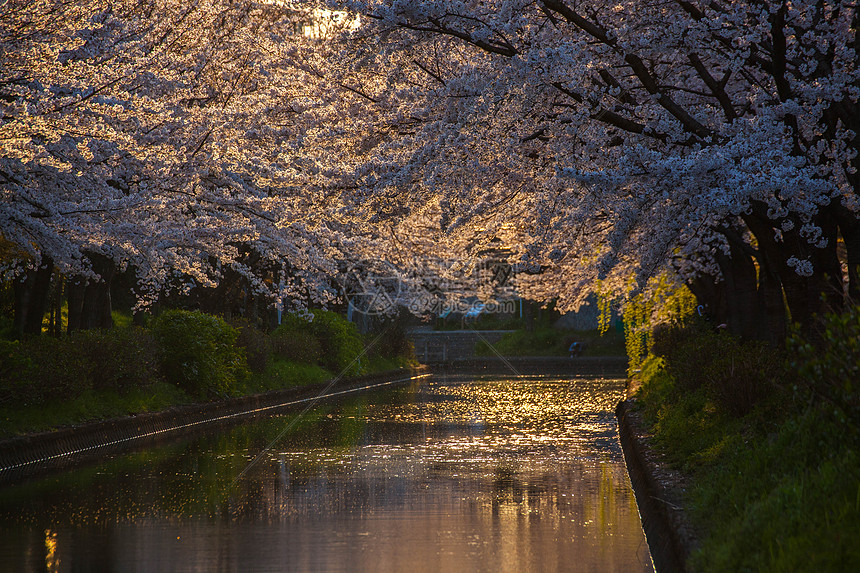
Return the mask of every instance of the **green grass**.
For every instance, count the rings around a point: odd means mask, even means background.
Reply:
[[[209,401],[325,382],[339,375],[352,376],[397,369],[414,364],[414,357],[391,357],[398,353],[412,355],[403,338],[392,334],[375,354],[365,354],[365,342],[352,324],[333,312],[317,311],[314,329],[304,331],[305,322],[295,322],[299,332],[287,332],[281,328],[268,335],[249,323],[237,322],[236,328],[217,316],[174,309],[161,313],[150,328],[134,327],[131,315],[113,312],[115,329],[81,331],[55,338],[44,335],[19,341],[0,339],[0,438],[70,426],[87,422],[164,409],[193,401]],[[0,329],[5,325],[0,316]]]
[[[249,383],[249,393],[255,393],[321,383],[332,378],[332,373],[318,365],[290,361],[279,359],[274,359],[269,362],[265,372],[261,376],[253,378]]]
[[[563,330],[552,328],[541,328],[531,331],[523,330],[507,333],[496,343],[492,345],[496,353],[483,341],[479,341],[476,345],[475,352],[477,356],[493,356],[498,353],[504,356],[569,356],[569,347],[572,341],[577,341],[585,343],[584,356],[625,356],[625,351],[623,334],[615,331],[600,335],[598,331],[579,331]]]
[[[146,412],[159,411],[175,406],[194,402],[187,394],[175,386],[165,382],[157,382],[145,388],[134,388],[122,394],[113,390],[89,390],[72,400],[53,399],[42,404],[0,408],[0,439],[28,433],[39,432],[96,421]],[[317,365],[273,359],[269,364],[265,372],[246,381],[243,390],[246,395],[321,383],[331,380],[334,376],[331,372]],[[413,361],[406,358],[392,358],[372,357],[362,367],[366,373],[384,372],[414,366]]]
[[[0,408],[0,438],[7,438],[26,433],[38,432],[139,413],[164,410],[169,407],[192,402],[188,396],[174,385],[162,382],[157,382],[145,388],[136,388],[124,393],[108,390],[97,391],[90,390],[70,400],[56,398],[42,404]]]
[[[837,571],[860,570],[860,464],[857,432],[849,433],[834,420],[832,409],[800,399],[790,388],[774,392],[747,415],[739,418],[724,414],[704,389],[682,390],[654,357],[643,365],[643,384],[637,397],[647,421],[652,425],[657,446],[667,454],[669,462],[692,477],[687,502],[692,518],[704,534],[702,549],[690,559],[694,570],[710,572],[763,571]]]

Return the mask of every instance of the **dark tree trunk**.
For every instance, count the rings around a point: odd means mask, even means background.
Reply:
[[[765,319],[762,324],[759,338],[776,345],[782,343],[787,333],[787,315],[781,282],[777,273],[773,268],[773,262],[765,260],[760,264],[759,275],[759,300],[764,312]]]
[[[695,296],[699,304],[699,308],[698,312],[704,317],[716,325],[724,323],[728,320],[728,316],[725,293],[725,282],[717,282],[716,277],[703,275],[698,277],[693,281],[688,284],[688,287]]]
[[[837,246],[839,229],[835,206],[828,206],[820,211],[815,221],[822,229],[824,238],[828,242],[824,248],[812,247],[812,259],[815,270],[815,274],[810,286],[813,290],[810,294],[817,306],[817,312],[826,311],[838,311],[843,308],[845,291],[841,265],[838,254]]]
[[[68,290],[69,310],[69,318],[68,331],[102,328],[109,328],[113,327],[110,287],[116,268],[112,260],[102,255],[92,253],[88,255],[92,268],[99,276],[99,280],[77,277],[69,282]]]
[[[49,332],[51,336],[58,337],[62,334],[62,311],[64,291],[64,278],[60,275],[56,273],[49,305],[50,306],[49,321]]]
[[[823,271],[815,270],[820,276],[805,277],[798,274],[795,269],[786,263],[790,253],[800,259],[811,259],[814,265],[812,246],[800,235],[797,225],[791,231],[783,232],[782,242],[776,241],[774,224],[766,215],[766,208],[761,204],[754,204],[752,213],[744,216],[744,220],[757,240],[762,265],[772,278],[778,277],[782,288],[781,294],[772,283],[767,285],[768,291],[761,293],[771,299],[764,304],[775,313],[778,306],[783,303],[782,296],[790,314],[791,321],[799,324],[802,330],[807,331],[811,328],[813,315],[820,309],[821,303],[819,299],[823,288]]]
[[[67,295],[68,313],[67,332],[70,333],[81,328],[84,295],[86,288],[86,279],[80,276],[70,278],[67,282]]]
[[[851,212],[846,208],[840,205],[836,208],[835,213],[838,223],[839,230],[842,236],[847,252],[848,280],[848,295],[855,303],[860,303],[860,222],[855,214]]]
[[[762,338],[763,308],[758,290],[756,267],[752,258],[752,249],[743,240],[738,233],[727,229],[725,234],[729,242],[730,252],[728,256],[717,254],[717,261],[720,266],[725,282],[726,316],[725,322],[730,332],[738,336],[749,339]]]
[[[15,309],[13,322],[17,335],[40,335],[42,327],[42,323],[48,302],[53,271],[53,260],[44,256],[39,266],[35,269],[27,271],[24,276],[14,281]]]
[[[111,328],[113,324],[111,313],[112,309],[110,290],[111,282],[115,273],[115,266],[112,260],[101,255],[89,255],[93,270],[101,277],[96,281],[90,281],[87,285],[84,297],[82,312],[82,329]]]

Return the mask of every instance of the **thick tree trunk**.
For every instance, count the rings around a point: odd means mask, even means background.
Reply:
[[[717,254],[717,259],[723,278],[718,282],[712,277],[701,277],[688,286],[703,306],[703,310],[715,326],[725,324],[730,332],[745,339],[755,339],[778,343],[785,337],[785,310],[780,279],[772,269],[773,265],[760,251],[756,251],[742,239],[741,233],[731,229],[724,229],[731,250],[728,255]],[[754,255],[759,263],[758,269],[754,261]]]
[[[860,222],[856,215],[840,205],[836,207],[835,213],[838,223],[839,230],[842,236],[847,252],[848,280],[848,295],[855,303],[860,303]]]
[[[755,268],[750,258],[745,254],[732,249],[731,256],[718,255],[717,260],[723,274],[725,305],[725,323],[729,331],[738,336],[745,338],[755,338],[758,334],[757,330],[760,322]]]
[[[49,304],[49,334],[54,337],[59,337],[62,333],[62,311],[64,291],[64,278],[60,275],[56,273]]]
[[[761,263],[759,270],[759,300],[764,310],[764,319],[760,331],[761,335],[759,338],[776,345],[782,343],[787,333],[787,313],[780,279],[771,262]]]
[[[86,279],[79,276],[68,279],[67,284],[67,295],[68,313],[67,332],[70,333],[81,328],[81,320],[83,308],[84,295],[86,288]]]
[[[14,281],[15,309],[13,323],[18,335],[40,335],[42,327],[42,323],[48,302],[53,271],[53,260],[44,256],[39,266],[35,269],[27,271],[24,276]]]
[[[725,282],[718,282],[716,277],[703,275],[690,282],[687,286],[696,297],[699,304],[699,313],[704,317],[716,325],[728,322],[728,316],[725,293]]]
[[[824,248],[812,247],[812,259],[815,270],[815,274],[810,285],[811,289],[810,296],[817,305],[817,312],[828,311],[833,311],[837,312],[843,308],[845,291],[841,265],[838,254],[838,220],[835,206],[830,206],[826,208],[822,207],[815,221],[821,228],[823,232],[823,237],[828,242]]]
[[[808,329],[811,324],[812,316],[818,306],[809,299],[812,291],[809,278],[800,275],[786,263],[790,253],[800,259],[810,258],[811,247],[798,233],[797,229],[783,233],[782,243],[777,241],[773,222],[766,215],[766,208],[760,204],[754,204],[753,212],[743,217],[746,224],[757,240],[759,256],[763,266],[769,274],[768,280],[778,277],[782,289],[780,293],[772,283],[767,285],[767,291],[762,290],[762,295],[772,299],[765,302],[766,306],[774,313],[779,305],[783,303],[783,297],[792,321],[800,324],[802,329]],[[820,292],[815,295],[820,296]]]
[[[93,269],[100,276],[99,280],[76,277],[69,281],[68,290],[69,317],[68,326],[68,331],[93,329],[98,328],[111,328],[113,324],[111,312],[112,308],[110,290],[111,282],[115,273],[115,266],[112,260],[102,255],[94,254],[87,254]]]

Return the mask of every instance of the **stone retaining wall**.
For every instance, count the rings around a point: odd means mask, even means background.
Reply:
[[[685,480],[681,474],[670,468],[660,454],[651,447],[649,434],[640,413],[633,408],[634,400],[628,399],[619,403],[616,409],[620,439],[629,475],[632,483],[649,547],[658,573],[688,571],[686,563],[689,556],[698,546],[697,536],[684,509]]]

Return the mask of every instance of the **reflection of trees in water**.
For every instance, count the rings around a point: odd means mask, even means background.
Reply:
[[[353,527],[383,535],[449,535],[471,537],[474,543],[494,545],[486,551],[519,548],[530,540],[550,552],[557,551],[556,544],[596,538],[610,550],[613,536],[623,538],[641,535],[638,515],[622,459],[613,446],[600,443],[615,440],[614,420],[599,409],[615,400],[600,395],[590,409],[579,394],[592,395],[601,385],[587,384],[577,389],[563,383],[538,388],[532,383],[524,387],[490,388],[483,394],[467,387],[436,387],[448,400],[436,400],[428,390],[394,393],[391,399],[365,398],[320,408],[299,420],[286,416],[239,427],[223,434],[126,456],[99,468],[77,472],[26,486],[28,502],[16,504],[0,495],[0,521],[7,521],[13,511],[21,511],[42,535],[48,524],[105,524],[111,528],[199,522],[209,527],[241,528],[253,523],[287,528],[295,537]],[[234,480],[258,454],[273,446],[235,485]],[[71,539],[60,528],[59,544]],[[405,518],[412,533],[398,529]],[[156,533],[135,530],[135,538]],[[271,441],[288,427],[281,441]],[[46,538],[35,535],[27,545]]]

